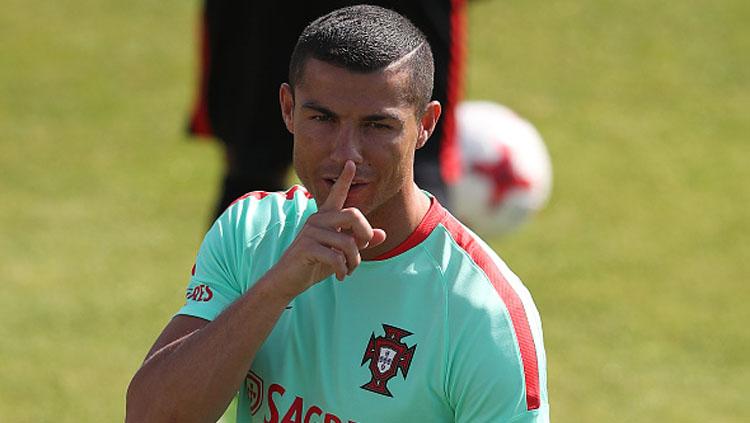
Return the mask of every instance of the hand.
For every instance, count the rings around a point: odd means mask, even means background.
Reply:
[[[356,172],[356,165],[351,161],[347,161],[344,166],[340,175],[332,187],[324,203],[314,215],[310,216],[300,232],[273,269],[282,273],[284,282],[291,290],[291,297],[296,296],[312,285],[335,273],[338,280],[342,281],[346,276],[351,274],[361,262],[360,251],[380,244],[387,238],[383,229],[373,229],[363,214],[357,208],[343,208]]]

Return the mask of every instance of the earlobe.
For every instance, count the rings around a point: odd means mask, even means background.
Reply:
[[[294,132],[294,123],[293,119],[294,105],[294,99],[292,89],[290,85],[286,83],[280,85],[279,98],[282,116],[286,127],[289,132],[293,134]]]
[[[420,120],[420,130],[416,147],[418,149],[424,146],[434,130],[441,114],[441,104],[437,101],[432,101],[427,106]]]
[[[430,132],[423,126],[421,126],[418,138],[417,139],[416,149],[419,149],[423,147],[426,143],[430,136]]]

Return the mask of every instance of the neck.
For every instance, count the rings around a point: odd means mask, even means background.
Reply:
[[[413,182],[409,187],[389,200],[389,204],[374,211],[367,216],[368,220],[373,228],[380,228],[386,232],[387,238],[383,243],[375,247],[361,251],[362,260],[370,260],[391,250],[399,245],[410,236],[422,221],[430,206],[430,200]]]

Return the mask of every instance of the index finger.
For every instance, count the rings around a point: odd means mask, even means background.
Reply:
[[[324,211],[331,210],[341,210],[345,203],[352,182],[356,172],[356,166],[353,161],[347,160],[345,163],[341,173],[331,188],[325,201],[320,210]]]

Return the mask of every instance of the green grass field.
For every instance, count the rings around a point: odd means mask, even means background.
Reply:
[[[551,203],[530,225],[507,239],[490,241],[533,291],[544,322],[553,420],[564,422],[750,422],[747,400],[750,384],[750,238],[750,3],[744,0],[657,2],[641,0],[500,1],[482,0],[471,3],[467,98],[493,100],[508,105],[533,122],[544,136],[553,159],[555,182]],[[215,144],[187,142],[182,131],[192,95],[198,1],[85,1],[51,2],[6,0],[0,18],[0,272],[0,422],[98,422],[123,420],[125,387],[158,332],[182,302],[183,292],[217,187],[222,155]]]

